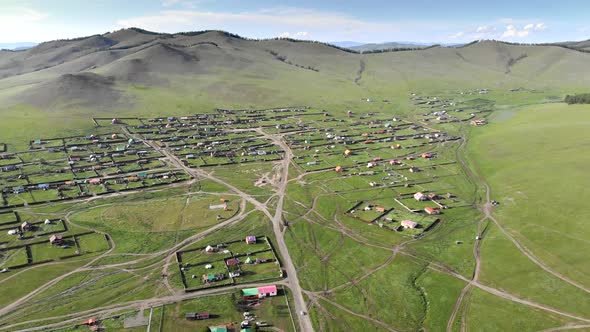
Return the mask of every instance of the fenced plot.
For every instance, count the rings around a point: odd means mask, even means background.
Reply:
[[[18,266],[27,264],[28,260],[26,247],[16,249],[3,251],[0,251],[0,269],[9,268],[14,266]]]
[[[217,287],[221,285],[234,284],[280,278],[280,266],[272,246],[265,236],[258,236],[256,242],[248,244],[243,239],[220,244],[213,244],[207,247],[203,247],[177,252],[179,267],[186,290],[192,290],[210,287]],[[223,275],[223,278],[217,279],[213,277]]]
[[[7,211],[5,212],[0,212],[0,227],[2,224],[6,224],[15,223],[19,220],[16,212],[14,211]]]

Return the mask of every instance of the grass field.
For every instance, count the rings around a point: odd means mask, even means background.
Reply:
[[[445,331],[460,292],[474,273],[474,254],[485,195],[479,176],[490,185],[492,197],[502,203],[491,212],[506,232],[551,269],[587,287],[590,280],[586,254],[590,249],[583,207],[590,196],[581,186],[586,178],[589,108],[555,103],[566,93],[581,91],[588,86],[587,54],[556,47],[537,47],[484,42],[461,48],[434,48],[422,51],[363,55],[341,52],[326,46],[285,41],[246,41],[214,33],[161,39],[162,43],[188,44],[210,39],[218,45],[197,46],[199,61],[191,71],[153,72],[150,81],[128,82],[123,76],[130,55],[158,66],[168,65],[168,46],[121,49],[121,56],[91,70],[97,74],[116,77],[119,102],[96,100],[92,108],[66,100],[49,100],[43,109],[18,102],[15,96],[43,97],[51,87],[38,84],[51,80],[57,87],[67,83],[61,75],[72,70],[67,63],[0,79],[0,142],[19,157],[0,159],[0,166],[23,160],[20,170],[1,172],[0,186],[9,188],[43,182],[116,176],[157,168],[174,169],[197,144],[226,138],[240,141],[250,134],[239,130],[258,127],[290,146],[296,158],[290,164],[281,225],[315,328],[320,331],[413,330]],[[43,290],[0,320],[0,330],[10,330],[5,324],[63,315],[133,301],[183,294],[181,274],[171,253],[242,239],[251,234],[267,236],[274,245],[278,239],[268,217],[278,205],[279,162],[259,162],[276,154],[247,155],[254,150],[269,152],[279,148],[258,136],[239,158],[254,162],[216,167],[211,163],[225,163],[232,159],[207,151],[188,162],[194,181],[185,168],[179,176],[188,182],[170,184],[171,179],[147,179],[148,189],[139,182],[83,185],[61,193],[76,200],[69,203],[39,204],[58,197],[58,189],[3,194],[0,205],[17,204],[20,220],[12,213],[0,214],[0,245],[47,239],[18,239],[5,233],[19,222],[62,218],[68,227],[66,236],[94,230],[101,232],[76,237],[68,248],[41,243],[30,247],[33,262],[55,258],[55,263],[0,273],[0,309],[51,280],[98,258],[89,269],[84,268]],[[586,318],[590,317],[587,292],[563,281],[531,262],[491,220],[481,244],[480,283],[531,301]],[[569,319],[500,298],[472,287],[462,302],[451,330],[486,331],[538,331],[572,323]],[[85,144],[84,136],[92,134],[129,136],[123,129],[138,137],[147,137],[179,160],[142,145],[154,159],[142,165],[134,154],[110,157],[115,163],[96,170],[88,159],[80,161],[75,172],[53,173],[56,169],[68,166],[66,158],[72,150],[48,153],[29,149],[29,140],[44,139],[48,148],[62,145],[52,137],[77,136],[66,140],[66,148]],[[235,294],[180,301],[153,308],[152,330],[201,330],[210,325],[242,320]],[[255,109],[284,105],[311,105],[310,116],[287,111],[283,120],[244,112],[210,120],[225,131],[206,133],[198,127],[152,120],[157,117],[216,114],[215,108]],[[268,299],[255,312],[281,330],[292,331],[284,296]],[[199,285],[204,263],[211,262],[223,272],[226,256],[212,257],[187,252],[189,287]],[[243,265],[244,275],[237,282],[252,282],[258,276],[279,275],[276,264]],[[25,250],[2,250],[0,269],[27,261]],[[209,322],[190,322],[184,319],[186,311],[206,311],[220,315]],[[181,249],[176,244],[238,215],[237,222],[194,239]],[[207,176],[227,181],[252,199],[242,211],[240,197]],[[444,204],[439,224],[429,230],[435,219],[421,210]],[[446,196],[434,201],[418,202],[410,196],[419,191]],[[395,231],[403,219],[418,221],[422,228]],[[448,141],[430,141],[424,134],[436,132],[458,137]],[[121,330],[125,316],[104,321],[106,329]],[[445,108],[458,122],[444,122],[431,113]],[[489,125],[472,128],[465,119],[487,116]],[[279,61],[269,51],[286,56],[293,63],[318,69],[309,70]],[[242,256],[252,249],[241,242],[230,250]],[[110,118],[141,117],[123,120],[128,127],[110,124]],[[459,161],[462,152],[475,177]],[[416,104],[416,95],[433,103]],[[90,117],[105,117],[95,127]],[[516,65],[507,60],[526,54]],[[218,121],[243,119],[230,126]],[[436,158],[420,158],[423,152],[433,153]],[[95,153],[112,153],[111,149],[101,147]],[[346,213],[361,201],[360,211]],[[391,159],[400,159],[404,165],[388,164]],[[82,254],[62,262],[60,256]],[[477,93],[482,88],[492,89],[487,95]],[[346,136],[341,142],[327,135]],[[350,157],[343,156],[346,148],[354,151]],[[376,206],[389,210],[382,217]],[[179,53],[193,51],[177,45]],[[268,258],[266,250],[256,258]],[[138,189],[131,195],[123,189]],[[228,199],[225,210],[220,199]],[[261,116],[260,122],[246,122]]]
[[[485,132],[477,130],[474,134],[469,153],[482,174],[491,185],[493,196],[503,203],[496,212],[498,219],[511,235],[528,248],[544,262],[561,273],[588,285],[589,265],[580,263],[585,260],[583,253],[590,248],[585,238],[589,236],[588,230],[579,214],[579,206],[589,198],[583,190],[572,195],[570,189],[585,177],[584,173],[585,155],[580,153],[577,147],[588,141],[584,128],[590,121],[590,109],[586,106],[567,106],[563,104],[550,104],[500,112],[492,118],[495,123],[489,126]],[[503,136],[503,141],[490,139],[497,136]]]

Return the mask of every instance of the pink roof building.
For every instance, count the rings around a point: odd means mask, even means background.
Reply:
[[[247,244],[256,244],[257,241],[256,236],[252,236],[252,235],[250,236],[246,236],[246,239],[245,240]]]
[[[90,184],[92,184],[96,185],[101,184],[101,179],[99,178],[93,178],[95,179],[91,179],[87,182]]]
[[[415,200],[420,201],[424,201],[428,199],[428,198],[425,194],[421,192],[416,192],[418,193],[415,193],[413,197],[414,197]]]
[[[402,221],[401,222],[401,226],[405,228],[415,229],[418,224],[415,222],[408,220],[404,220]]]
[[[267,285],[269,286],[264,286],[258,287],[258,289],[259,297],[274,296],[278,295],[277,294],[277,289],[276,285]]]

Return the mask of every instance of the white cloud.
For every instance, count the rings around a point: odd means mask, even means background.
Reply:
[[[309,33],[304,31],[300,31],[302,32],[297,32],[293,33],[289,32],[284,32],[278,35],[279,38],[283,38],[302,39],[309,39]]]
[[[478,33],[487,33],[493,31],[495,31],[495,28],[492,27],[487,25],[483,25],[476,28],[475,32]]]
[[[49,14],[26,7],[12,7],[10,8],[3,8],[0,14],[0,41],[5,42],[17,42],[30,41],[30,36],[35,34],[36,31],[39,35],[43,35],[44,32],[42,23],[49,17]]]
[[[521,30],[516,26],[512,24],[507,25],[505,30],[501,36],[501,38],[521,38],[528,37],[532,32],[536,32],[543,31],[547,28],[546,24],[542,22],[538,23],[529,23],[525,25]]]
[[[481,25],[474,28],[470,28],[464,31],[458,32],[448,37],[454,40],[460,39],[461,40],[467,40],[471,41],[474,40],[489,39],[493,39],[496,35],[497,30],[494,26],[488,25]]]

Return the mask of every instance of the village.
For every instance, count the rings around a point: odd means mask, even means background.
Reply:
[[[109,251],[116,244],[107,233],[83,230],[73,227],[64,218],[39,220],[20,211],[38,205],[40,209],[62,202],[81,202],[151,191],[198,181],[197,171],[233,165],[242,165],[252,169],[262,164],[283,162],[288,155],[292,165],[306,182],[296,179],[302,187],[315,179],[349,202],[348,209],[336,216],[363,225],[373,226],[415,240],[447,221],[444,211],[469,205],[441,180],[457,175],[455,156],[440,151],[439,146],[453,143],[458,137],[430,127],[428,121],[412,122],[378,113],[358,113],[349,109],[343,117],[305,107],[288,107],[266,110],[217,110],[211,113],[179,117],[144,118],[94,118],[95,133],[84,136],[32,139],[26,151],[5,151],[0,154],[0,184],[2,192],[2,210],[0,214],[0,267],[3,273],[11,273],[24,267],[69,259],[90,254],[95,255]],[[276,288],[286,276],[284,261],[267,234],[245,233],[226,238],[221,242],[199,242],[176,251],[174,256],[184,293],[215,292],[244,285],[239,302],[234,295],[231,301],[241,305],[242,321],[227,322],[230,318],[203,305],[183,313],[183,322],[189,326],[207,326],[210,331],[248,331],[274,325],[272,317],[256,320],[248,313],[281,292]],[[89,328],[98,331],[120,324],[128,328],[152,324],[151,319],[135,315],[94,318],[71,329]],[[217,214],[217,223],[232,219],[228,199],[221,198],[219,204],[209,203],[209,209],[227,212],[228,217]],[[267,181],[258,179],[249,185],[272,186]],[[291,324],[296,324],[293,315],[300,314],[288,309]],[[289,227],[289,218],[285,218],[281,227]],[[212,319],[215,324],[201,325]],[[277,136],[284,143],[277,144]]]

